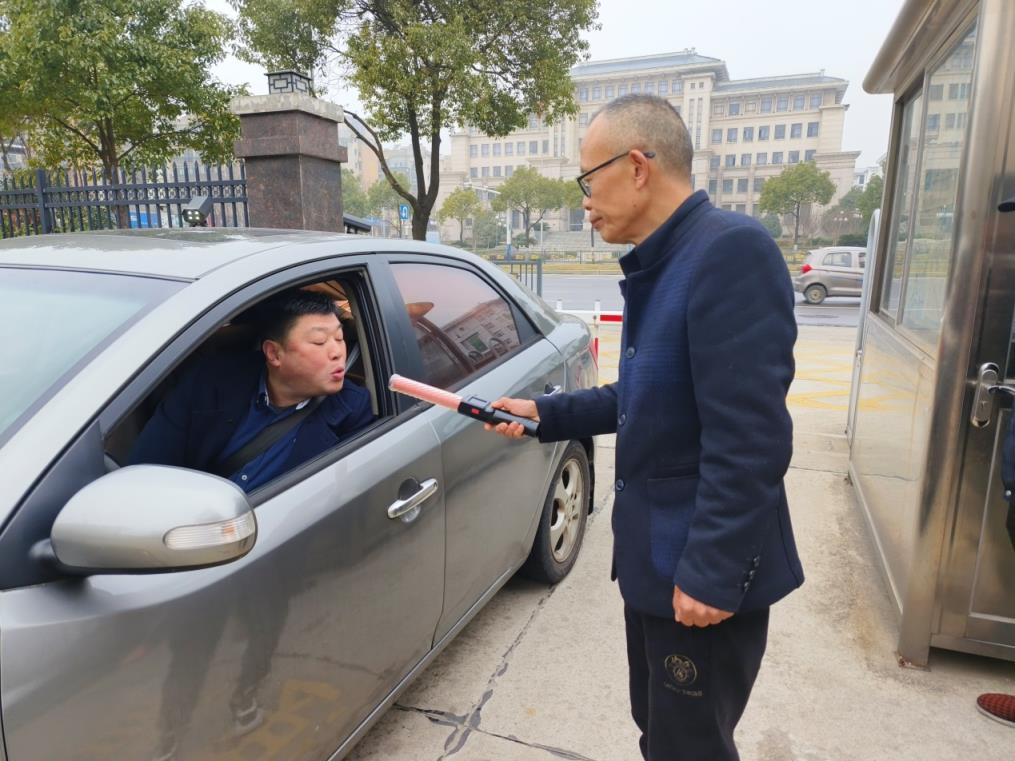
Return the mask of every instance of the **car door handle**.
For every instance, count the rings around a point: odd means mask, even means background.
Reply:
[[[544,395],[551,395],[562,392],[562,386],[553,384],[547,383],[544,388]]]
[[[390,519],[402,518],[406,520],[411,520],[416,516],[412,513],[419,508],[421,504],[434,495],[437,491],[439,486],[437,480],[431,478],[422,482],[418,491],[406,498],[397,500],[388,507],[387,514]]]

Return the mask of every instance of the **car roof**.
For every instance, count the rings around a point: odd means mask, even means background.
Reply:
[[[335,255],[379,251],[438,253],[445,256],[462,256],[453,248],[404,239],[385,239],[326,232],[269,229],[191,228],[64,233],[16,238],[0,241],[0,266],[39,267],[110,272],[147,276],[193,280],[242,259],[274,249],[331,242],[335,244]]]
[[[853,252],[866,253],[866,248],[857,246],[827,246],[808,250],[810,255],[819,255],[836,252]]]

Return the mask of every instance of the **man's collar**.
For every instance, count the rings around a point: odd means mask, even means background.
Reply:
[[[650,267],[661,259],[669,251],[673,233],[686,218],[697,208],[708,201],[708,194],[703,190],[698,190],[683,201],[670,217],[651,233],[639,244],[619,260],[623,273],[627,276]]]
[[[256,403],[263,408],[275,412],[292,409],[299,410],[306,406],[312,400],[306,399],[300,402],[293,407],[283,408],[279,408],[272,405],[269,396],[267,386],[267,372],[262,370],[256,399]]]

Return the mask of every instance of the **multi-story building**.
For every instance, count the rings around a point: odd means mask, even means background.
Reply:
[[[573,178],[579,174],[579,149],[590,119],[607,101],[631,93],[655,94],[670,100],[687,124],[695,150],[692,180],[695,187],[706,189],[715,205],[758,216],[758,200],[763,183],[796,162],[814,161],[819,169],[828,171],[837,189],[832,204],[853,186],[855,161],[860,153],[841,150],[847,104],[842,102],[849,82],[822,72],[731,81],[724,61],[689,51],[585,63],[572,68],[576,99],[581,110],[577,117],[550,126],[534,114],[526,127],[503,138],[493,138],[467,126],[451,133],[451,154],[442,171],[439,205],[451,191],[466,184],[495,187],[521,166],[531,166],[550,178]],[[561,215],[555,223],[558,230],[583,229],[583,214],[580,208]]]
[[[343,124],[338,125],[339,144],[347,149],[347,161],[343,168],[349,168],[360,181],[361,186],[365,189],[374,184],[381,175],[379,162],[375,154],[361,141],[352,134],[351,130]]]

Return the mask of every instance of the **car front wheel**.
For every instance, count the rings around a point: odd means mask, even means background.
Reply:
[[[586,451],[579,442],[572,441],[568,445],[551,482],[544,504],[539,525],[529,557],[521,569],[522,574],[534,580],[552,584],[559,582],[570,572],[576,560],[583,541],[588,515],[589,493],[591,483],[589,463]]]
[[[808,303],[814,305],[821,304],[825,299],[827,295],[826,289],[820,285],[810,285],[804,292],[804,296]]]

